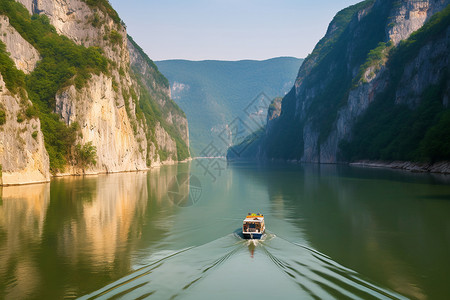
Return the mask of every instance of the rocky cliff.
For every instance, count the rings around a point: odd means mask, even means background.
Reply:
[[[430,161],[446,159],[450,157],[436,157],[427,150],[432,147],[424,140],[428,133],[443,120],[448,105],[449,85],[449,0],[413,1],[392,1],[368,0],[350,7],[338,13],[331,23],[325,36],[317,45],[301,67],[294,88],[283,100],[280,116],[268,121],[265,132],[243,156],[264,159],[276,159],[324,163],[333,163],[363,159],[412,160]],[[405,127],[403,132],[399,134],[399,127]],[[409,137],[414,134],[414,140]]]
[[[187,120],[184,114],[171,99],[167,81],[148,57],[134,42],[130,43],[123,23],[107,1],[55,0],[4,0],[0,5],[0,57],[1,61],[0,138],[0,160],[3,184],[19,184],[49,180],[51,174],[69,174],[115,172],[141,170],[164,163],[183,160],[189,157],[189,141]]]

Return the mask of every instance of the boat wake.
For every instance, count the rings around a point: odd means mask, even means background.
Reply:
[[[260,299],[286,298],[291,297],[310,299],[407,299],[400,295],[376,285],[355,272],[336,263],[329,257],[306,246],[290,242],[272,233],[267,233],[259,240],[245,240],[236,232],[203,245],[184,249],[156,260],[125,277],[99,290],[84,296],[80,299],[109,299],[113,298],[140,299],[208,299],[212,297],[216,300],[250,297],[257,291]]]

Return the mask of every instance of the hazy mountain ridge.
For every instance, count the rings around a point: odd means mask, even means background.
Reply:
[[[147,56],[139,49],[129,46],[126,31],[123,23],[107,1],[75,0],[66,1],[46,0],[39,1],[25,0],[17,1],[5,0],[0,3],[1,29],[2,39],[0,51],[1,66],[0,141],[0,160],[3,184],[20,184],[34,182],[48,181],[51,174],[69,174],[114,172],[143,170],[161,163],[189,158],[187,126],[185,115],[171,99],[167,82]],[[139,73],[138,63],[146,65],[146,73]]]
[[[211,60],[203,61],[171,60],[155,62],[163,74],[169,79],[173,98],[187,114],[190,127],[191,148],[195,155],[199,155],[208,144],[212,142],[225,154],[228,145],[218,137],[237,116],[243,120],[249,119],[244,110],[259,94],[264,93],[270,99],[275,97],[282,96],[291,88],[302,60],[290,57],[281,57],[262,61],[247,60],[237,61],[223,61]]]
[[[430,162],[450,159],[448,151],[450,143],[446,140],[439,145],[429,145],[432,140],[430,134],[443,137],[450,136],[449,131],[444,131],[449,91],[448,61],[449,53],[449,1],[376,1],[363,2],[340,11],[330,24],[327,33],[301,67],[294,88],[283,100],[280,117],[269,121],[262,137],[251,145],[239,145],[240,149],[248,148],[245,152],[229,151],[229,156],[236,158],[236,152],[242,157],[262,159],[275,159],[325,163],[345,162],[365,159],[380,160],[411,160]],[[425,119],[419,126],[415,118]],[[436,152],[432,147],[442,149]]]

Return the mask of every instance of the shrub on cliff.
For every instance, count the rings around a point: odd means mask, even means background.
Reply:
[[[0,106],[0,126],[5,124],[6,122],[6,113],[4,109]]]
[[[97,151],[96,147],[92,145],[92,141],[87,143],[83,145],[79,144],[76,145],[75,150],[75,158],[78,165],[83,171],[84,173],[85,168],[88,166],[97,164],[96,157],[97,159]]]

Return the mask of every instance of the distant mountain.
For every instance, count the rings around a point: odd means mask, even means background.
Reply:
[[[246,109],[256,98],[262,104],[269,104],[272,98],[285,95],[293,85],[299,68],[303,60],[291,57],[281,57],[262,61],[247,60],[237,61],[203,61],[169,60],[155,62],[159,69],[169,80],[173,98],[186,114],[188,119],[190,132],[190,143],[193,156],[203,156],[207,153],[203,151],[211,142],[223,155],[232,142],[230,136],[230,124],[240,123],[242,127],[256,129],[259,125],[249,119],[249,115],[256,112]],[[239,117],[239,122],[234,118]],[[264,114],[268,111],[264,108]]]
[[[442,169],[436,162],[450,160],[450,110],[449,106],[450,84],[450,0],[413,1],[367,0],[347,8],[338,13],[329,25],[328,31],[302,65],[294,86],[277,107],[273,106],[265,128],[255,136],[251,136],[229,151],[228,156],[232,157],[326,163],[349,162],[365,160],[392,162],[397,161],[412,161],[427,164],[426,170],[433,170],[433,164]]]

